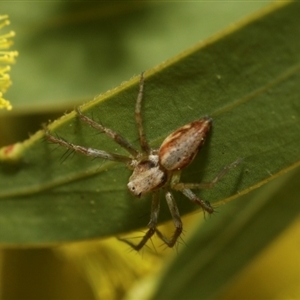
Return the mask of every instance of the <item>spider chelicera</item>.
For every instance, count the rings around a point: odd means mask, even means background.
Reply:
[[[177,205],[171,191],[172,189],[181,192],[194,203],[200,206],[204,212],[212,214],[214,209],[209,202],[201,199],[191,189],[201,189],[212,188],[226,173],[240,162],[240,159],[222,169],[211,182],[199,183],[184,183],[180,182],[180,177],[182,170],[192,162],[204,143],[212,124],[212,119],[207,116],[182,126],[165,138],[159,149],[152,149],[147,142],[142,122],[141,109],[141,104],[143,96],[144,82],[144,77],[142,72],[140,79],[139,90],[136,103],[135,112],[135,117],[138,130],[141,151],[137,150],[133,145],[120,135],[114,131],[96,122],[83,114],[78,107],[76,111],[80,120],[99,131],[104,133],[122,147],[129,152],[130,156],[125,156],[112,153],[101,150],[76,145],[50,134],[48,128],[45,128],[45,136],[50,142],[55,143],[79,153],[96,158],[100,158],[123,163],[133,172],[129,179],[127,186],[130,192],[137,197],[141,197],[149,193],[153,193],[150,221],[148,224],[148,230],[139,243],[135,244],[125,239],[120,239],[136,250],[140,250],[155,233],[169,247],[173,247],[183,230],[182,223]],[[164,188],[166,201],[170,211],[175,227],[175,231],[173,235],[170,239],[164,236],[157,228],[158,219],[160,208],[159,190]]]

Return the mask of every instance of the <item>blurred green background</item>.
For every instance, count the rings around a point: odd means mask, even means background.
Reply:
[[[13,85],[4,97],[11,101],[14,108],[11,112],[0,111],[0,146],[23,140],[40,128],[41,123],[55,118],[119,84],[144,70],[148,70],[263,7],[272,1],[256,2],[251,1],[239,2],[145,2],[141,1],[105,2],[22,2],[1,2],[1,14],[8,14],[11,22],[10,28],[16,32],[13,49],[19,51],[16,65],[12,66],[11,76]],[[3,249],[0,258],[1,273],[0,292],[1,299],[144,299],[148,291],[152,289],[155,281],[149,274],[162,274],[161,270],[172,258],[176,261],[177,251],[162,251],[160,246],[157,253],[145,251],[140,255],[129,252],[127,247],[113,240],[86,242],[49,249]],[[297,282],[299,272],[291,271],[293,264],[286,253],[290,253],[296,266],[299,259],[288,241],[278,243],[286,247],[284,252],[278,245],[274,245],[277,252],[266,257],[274,256],[274,261],[268,261],[262,252],[260,257],[262,268],[252,264],[248,273],[235,278],[238,288],[223,293],[223,299],[238,299],[248,288],[263,291],[263,294],[249,294],[258,298],[276,298],[270,291],[274,289],[276,279],[282,282],[282,277],[275,278],[281,271],[272,269],[276,263],[287,270],[289,283]],[[274,184],[278,187],[292,182],[294,190],[297,184],[288,179],[282,179],[282,183]],[[271,278],[274,282],[256,280],[259,273]],[[283,299],[288,289],[287,283],[276,297]],[[199,219],[199,213],[184,221],[188,232],[188,223],[193,224],[192,218]],[[289,232],[295,242],[298,247],[299,239]],[[273,184],[268,193],[273,194],[276,189]],[[259,199],[259,195],[251,194],[249,198]],[[295,290],[291,297],[298,298]],[[240,205],[233,205],[235,209],[240,209]],[[295,223],[296,231],[300,224]]]
[[[20,51],[16,66],[12,66],[11,78],[14,84],[4,96],[13,103],[14,110],[8,113],[1,112],[0,131],[0,145],[4,145],[25,139],[40,128],[41,123],[59,116],[64,112],[104,92],[117,86],[122,82],[172,57],[253,12],[266,5],[268,2],[234,2],[221,1],[217,3],[203,2],[153,2],[149,1],[89,2],[34,2],[21,1],[15,2],[1,2],[1,13],[9,15],[11,23],[10,28],[16,32],[13,49]]]

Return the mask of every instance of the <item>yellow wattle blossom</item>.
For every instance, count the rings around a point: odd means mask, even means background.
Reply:
[[[8,110],[13,109],[9,101],[3,98],[3,94],[5,93],[12,83],[9,75],[10,67],[6,64],[11,64],[15,62],[15,58],[19,53],[16,51],[12,51],[4,50],[9,48],[13,43],[11,39],[16,34],[12,31],[8,32],[8,33],[0,35],[0,109],[5,108]],[[4,27],[10,24],[9,20],[7,15],[0,15],[0,31]]]

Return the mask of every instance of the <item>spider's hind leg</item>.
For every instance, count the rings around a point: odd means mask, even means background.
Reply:
[[[176,190],[180,190],[181,191],[185,189],[208,189],[213,188],[215,184],[221,180],[228,172],[229,171],[234,168],[244,160],[241,158],[238,159],[232,163],[226,166],[217,174],[213,180],[209,182],[193,183],[184,183],[180,182],[180,172],[181,171],[174,173],[172,180],[172,188]]]
[[[175,190],[180,191],[188,198],[193,202],[200,206],[204,211],[210,214],[214,213],[214,209],[211,205],[210,202],[199,198],[193,191],[192,193],[192,189],[208,189],[213,188],[215,184],[221,180],[227,173],[231,169],[236,167],[243,159],[240,158],[238,159],[232,163],[226,166],[217,174],[213,180],[209,182],[195,183],[186,183],[180,182],[180,179],[181,171],[174,172],[171,182],[171,187]]]

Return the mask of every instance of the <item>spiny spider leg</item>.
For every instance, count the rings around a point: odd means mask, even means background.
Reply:
[[[118,238],[119,240],[124,242],[130,246],[137,251],[139,251],[147,242],[154,234],[154,233],[158,231],[156,228],[157,225],[160,208],[159,191],[154,191],[156,192],[153,192],[152,202],[150,220],[148,224],[148,230],[140,242],[136,245],[130,241],[126,239],[120,238]]]
[[[171,188],[173,189],[181,192],[188,198],[193,202],[201,207],[204,211],[210,213],[208,214],[212,214],[214,211],[213,207],[210,205],[209,201],[206,201],[201,199],[189,189],[186,185],[190,185],[185,183],[180,182],[181,171],[175,171],[172,176],[170,184]]]
[[[178,181],[177,182],[173,181],[174,183],[175,184],[171,187],[174,188],[175,190],[192,189],[208,189],[213,188],[215,184],[223,178],[227,173],[227,172],[233,168],[235,168],[238,164],[242,162],[242,160],[244,159],[240,158],[239,159],[228,165],[223,168],[212,181],[208,182],[196,183],[185,183],[179,182],[179,178],[177,179]]]
[[[83,114],[79,107],[75,109],[77,113],[79,118],[85,123],[99,131],[104,133],[111,138],[122,147],[128,151],[134,158],[138,155],[138,151],[123,137],[114,131],[106,127],[105,127],[91,119]]]
[[[204,212],[209,212],[207,213],[211,214],[214,212],[214,208],[211,205],[209,201],[206,201],[201,199],[189,189],[182,189],[184,190],[180,190],[183,194],[193,202],[198,205],[202,208]]]
[[[156,233],[161,240],[169,247],[173,247],[178,239],[182,232],[182,223],[177,205],[175,200],[173,196],[170,191],[167,191],[165,195],[168,206],[174,223],[175,228],[175,232],[170,240],[165,237],[158,229],[156,229]]]
[[[151,150],[149,145],[146,139],[146,137],[143,126],[141,112],[141,104],[143,96],[144,80],[143,72],[142,74],[141,72],[140,79],[139,90],[137,99],[136,103],[135,112],[136,123],[137,123],[139,137],[141,148],[145,153],[149,154]]]
[[[179,183],[180,179],[181,172],[179,171],[173,174],[172,180],[171,183],[171,187],[175,190],[181,191],[183,194],[193,202],[201,206],[203,210],[211,214],[215,211],[209,202],[201,199],[192,192],[191,189],[208,189],[214,187],[215,184],[231,169],[237,166],[243,159],[240,158],[229,165],[224,167],[211,182],[197,183],[186,183],[180,182]]]
[[[116,161],[128,164],[131,163],[132,159],[128,157],[96,149],[90,148],[85,147],[68,142],[64,140],[51,135],[47,127],[44,127],[46,139],[51,142],[62,146],[69,149],[74,150],[74,151],[85,155],[88,156],[96,158],[101,158],[113,161]]]

